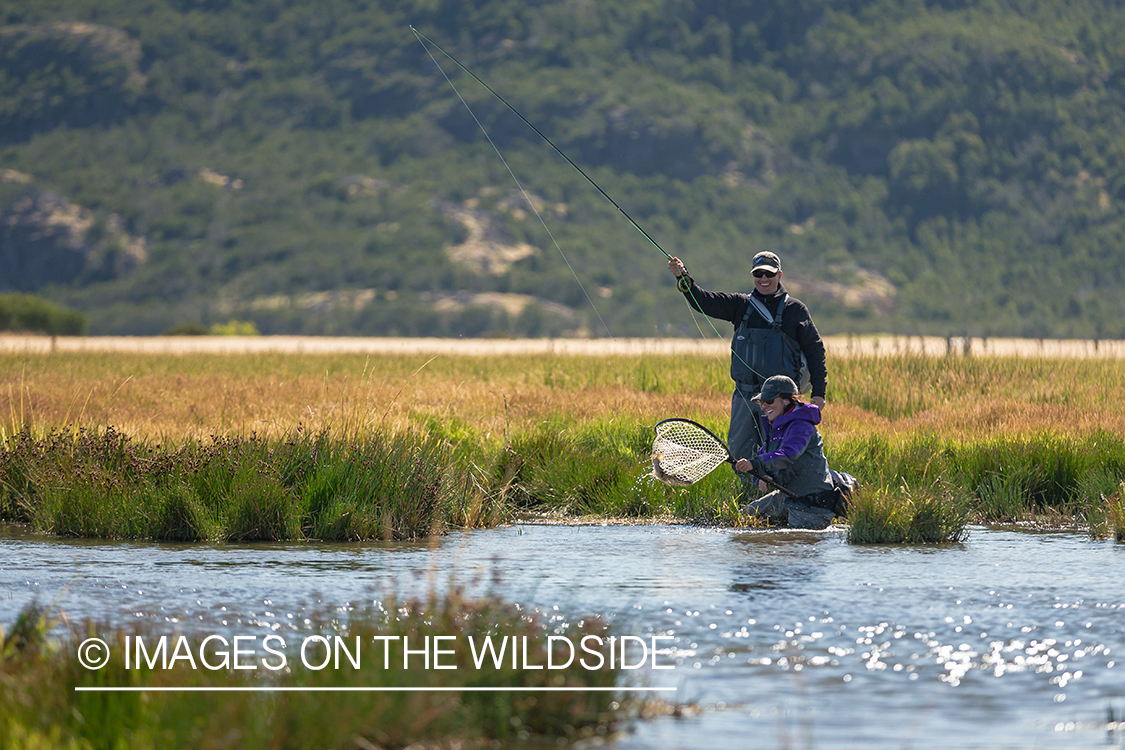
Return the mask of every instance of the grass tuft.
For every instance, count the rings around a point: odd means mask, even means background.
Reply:
[[[266,469],[248,463],[241,466],[233,478],[228,499],[228,519],[222,534],[227,541],[282,541],[302,538],[300,527],[300,511],[293,492],[284,486]]]
[[[1096,539],[1113,538],[1119,542],[1125,541],[1125,482],[1121,482],[1099,494],[1097,500],[1087,505],[1084,509],[1083,516],[1091,537]],[[1109,477],[1102,477],[1099,486],[1105,488],[1109,481]]]
[[[218,535],[218,524],[203,505],[193,487],[185,482],[173,482],[166,486],[155,490],[155,507],[154,524],[149,535],[153,540],[194,542],[215,539]]]
[[[890,491],[885,488],[863,489],[850,501],[848,541],[855,544],[942,544],[963,542],[967,537],[971,513],[966,499],[948,484],[940,481],[916,489],[904,484],[896,491]]]
[[[46,639],[47,633],[51,626],[48,608],[35,601],[33,601],[22,609],[7,632],[0,626],[0,664],[11,658],[38,654]]]

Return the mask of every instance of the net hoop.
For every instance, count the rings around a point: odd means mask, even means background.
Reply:
[[[670,418],[657,423],[654,427],[655,434],[651,457],[653,467],[652,476],[663,483],[673,486],[685,487],[696,483],[719,466],[730,460],[729,452],[724,442],[704,426],[691,420],[680,418]]]

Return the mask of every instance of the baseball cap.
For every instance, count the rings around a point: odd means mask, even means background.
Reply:
[[[774,253],[766,251],[757,253],[754,257],[751,271],[762,269],[776,273],[781,271],[781,263],[779,257]]]
[[[752,400],[759,401],[768,401],[777,397],[782,394],[787,394],[791,396],[798,393],[798,388],[794,381],[789,377],[784,375],[776,375],[767,379],[761,387],[761,392],[754,396]]]

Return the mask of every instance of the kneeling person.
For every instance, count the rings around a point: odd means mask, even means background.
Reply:
[[[822,529],[827,527],[843,507],[823,450],[823,443],[816,427],[822,419],[818,405],[802,403],[796,395],[798,389],[793,380],[783,375],[769,377],[753,400],[760,402],[762,411],[761,424],[765,441],[755,456],[741,459],[735,464],[735,470],[769,477],[793,493],[795,498],[775,489],[743,507],[743,512],[794,528]],[[768,487],[765,482],[759,482],[763,493]]]

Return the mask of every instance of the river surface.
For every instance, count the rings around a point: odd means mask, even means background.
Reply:
[[[699,706],[696,715],[640,722],[612,746],[625,750],[648,748],[1125,748],[1125,544],[1090,539],[1078,533],[974,529],[964,544],[938,547],[851,546],[839,532],[746,532],[678,526],[565,526],[522,524],[455,534],[427,543],[190,545],[63,540],[0,528],[0,624],[7,624],[33,599],[65,611],[71,621],[93,618],[116,625],[145,619],[158,629],[255,634],[293,630],[315,612],[363,606],[396,591],[400,600],[456,584],[538,610],[553,625],[595,614],[607,620],[618,635],[673,635],[662,658],[676,669],[628,672],[631,685],[675,686],[674,700]]]

